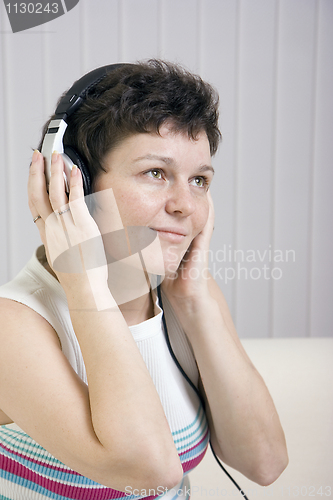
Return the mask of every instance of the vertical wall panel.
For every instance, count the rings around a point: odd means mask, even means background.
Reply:
[[[6,104],[8,108],[6,128],[8,152],[7,161],[8,170],[7,177],[7,183],[9,222],[8,242],[9,246],[9,259],[8,268],[11,276],[17,273],[26,262],[26,255],[22,252],[22,248],[31,254],[36,241],[36,229],[31,222],[31,215],[28,208],[27,189],[27,179],[32,150],[35,146],[40,124],[39,103],[42,93],[42,78],[40,34],[34,34],[37,28],[28,35],[18,33],[17,36],[9,36],[7,40],[6,55]],[[31,54],[34,54],[34,61],[31,60]]]
[[[305,336],[309,334],[307,309],[309,260],[309,228],[310,216],[309,209],[311,205],[310,190],[313,126],[314,77],[315,65],[316,5],[315,0],[296,0],[292,2],[281,0],[280,4],[277,88],[277,114],[275,196],[275,207],[274,248],[284,253],[288,248],[295,251],[295,262],[281,262],[283,276],[274,282],[274,336]]]
[[[332,306],[333,288],[333,268],[331,264],[333,253],[332,223],[333,219],[333,143],[332,137],[333,127],[333,104],[332,95],[333,83],[332,58],[333,36],[333,3],[328,0],[321,0],[319,4],[318,35],[318,46],[316,92],[315,146],[314,151],[313,202],[312,258],[311,291],[309,308],[311,312],[310,319],[312,336],[332,336],[333,324],[333,310]]]
[[[162,14],[161,16],[163,25],[162,30],[163,37],[161,41],[161,57],[165,59],[184,64],[188,68],[193,71],[198,71],[199,62],[198,41],[198,0],[161,0]]]
[[[124,61],[129,61],[134,62],[141,59],[146,59],[150,57],[158,57],[159,47],[159,4],[154,0],[142,0],[138,2],[135,0],[123,0],[122,15],[123,24],[122,28],[123,54]]]
[[[229,306],[234,314],[234,294],[235,280],[226,280],[226,268],[230,267],[226,252],[234,239],[235,220],[233,208],[234,208],[236,145],[237,113],[238,99],[237,84],[238,16],[237,3],[233,0],[208,0],[203,3],[201,26],[202,26],[201,71],[202,76],[216,87],[220,96],[220,127],[222,134],[222,143],[219,151],[213,162],[215,173],[212,189],[215,211],[215,230],[213,235],[211,247],[212,251],[211,272],[226,296]]]
[[[276,11],[275,1],[262,0],[256,3],[255,9],[251,3],[245,1],[241,2],[240,21],[239,76],[239,114],[237,212],[237,235],[235,241],[236,255],[233,256],[233,264],[236,272],[237,326],[243,336],[268,336],[270,327],[270,288],[272,279],[270,270],[271,218],[272,207],[271,200],[273,138],[274,126],[274,106],[275,46],[276,31],[275,27]]]
[[[1,215],[0,222],[0,261],[2,264],[0,268],[0,283],[4,283],[9,279],[8,266],[8,229],[9,219],[8,215],[7,180],[7,170],[8,154],[7,141],[8,141],[6,124],[9,111],[6,100],[6,58],[6,51],[9,29],[9,23],[5,16],[0,16],[0,66],[1,70],[0,79],[0,211]]]
[[[89,1],[85,1],[80,5],[82,13],[82,28],[83,52],[82,56],[83,60],[83,73],[97,67],[105,65],[115,63],[120,61],[119,32],[119,15],[118,0],[99,0],[98,3]]]
[[[45,85],[45,90],[46,120],[48,115],[54,112],[56,102],[60,95],[73,84],[73,82],[81,76],[84,71],[83,66],[83,59],[81,51],[82,28],[80,15],[81,1],[77,7],[66,14],[43,26],[44,30],[43,37],[39,39],[39,43],[43,45],[43,69]]]

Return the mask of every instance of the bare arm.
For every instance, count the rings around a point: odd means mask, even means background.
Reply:
[[[202,232],[194,241],[184,263],[182,271],[176,279],[165,280],[162,285],[182,325],[193,348],[201,379],[201,390],[207,402],[207,415],[209,420],[214,450],[221,460],[241,472],[252,480],[262,485],[268,485],[278,477],[287,465],[288,459],[284,434],[273,401],[263,380],[249,359],[239,340],[224,297],[218,286],[207,271],[206,251],[213,226],[212,215]],[[197,267],[199,272],[191,274],[192,267]],[[191,252],[196,256],[192,261]],[[191,276],[200,276],[192,280]]]
[[[0,343],[2,347],[0,357],[0,400],[2,410],[27,433],[56,457],[74,470],[114,489],[123,490],[127,486],[138,488],[172,487],[180,481],[183,471],[159,397],[140,353],[125,321],[103,279],[97,280],[95,290],[110,307],[99,311],[86,274],[57,274],[67,296],[73,327],[81,348],[88,376],[88,388],[77,376],[62,353],[57,336],[49,324],[35,312],[24,306],[4,299],[1,306]],[[38,223],[42,239],[46,243],[44,222],[53,211],[46,192],[42,158],[39,154],[31,168],[30,183],[30,208],[42,216]],[[53,186],[50,185],[50,196],[54,202],[63,195],[62,164],[55,162],[53,166]],[[79,174],[71,183],[72,196],[82,191],[81,178]],[[91,223],[88,219],[82,227],[86,228]]]
[[[121,490],[128,486],[140,488],[152,487],[179,480],[178,456],[155,388],[133,340],[117,325],[111,331],[99,321],[99,337],[91,340],[83,352],[89,379],[89,389],[76,374],[61,351],[59,340],[51,326],[39,315],[25,306],[2,298],[0,304],[0,341],[1,345],[0,364],[0,400],[3,411],[28,434],[57,458],[76,471],[107,486]],[[94,336],[96,325],[92,312],[91,319],[85,317],[86,325],[78,335]],[[115,324],[114,318],[107,318],[108,313],[103,312],[105,323]]]
[[[194,350],[201,377],[201,388],[208,406],[208,414],[214,450],[222,461],[240,471],[252,480],[265,486],[275,481],[288,463],[285,438],[275,406],[264,382],[246,354],[236,334],[223,294],[212,279],[209,286],[211,297],[210,301],[203,305],[203,309],[196,308],[197,314],[192,315],[193,323],[188,322],[185,328],[190,333],[189,337]]]
[[[13,422],[1,409],[0,411],[0,425],[4,425],[13,423]]]

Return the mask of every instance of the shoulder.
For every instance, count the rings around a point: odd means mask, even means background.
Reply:
[[[6,339],[10,338],[10,342],[19,341],[20,338],[35,334],[38,337],[42,333],[50,338],[55,344],[60,346],[60,341],[54,329],[47,320],[34,310],[27,306],[14,300],[7,298],[0,297],[0,340],[3,350],[5,347]]]
[[[0,297],[12,299],[22,303],[22,298],[32,296],[41,289],[46,290],[50,293],[55,294],[59,294],[59,289],[61,286],[53,276],[51,272],[47,268],[47,263],[43,245],[34,252],[30,259],[18,273],[9,282],[0,285]]]
[[[40,349],[45,349],[45,353],[52,353],[60,352],[61,348],[59,339],[55,331],[49,323],[41,316],[33,310],[25,305],[10,299],[0,297],[0,378],[7,383],[2,384],[0,416],[0,426],[14,421],[1,409],[5,399],[2,390],[6,391],[4,386],[9,385],[11,392],[14,392],[15,382],[24,385],[23,380],[27,379],[26,370],[30,362],[30,358],[34,359],[34,364],[37,368],[41,353]]]
[[[57,335],[61,337],[61,333],[63,326],[69,322],[66,315],[67,311],[67,306],[66,297],[60,283],[54,279],[44,266],[40,259],[39,254],[43,247],[39,247],[28,262],[18,274],[10,281],[0,286],[0,323],[2,327],[11,330],[24,324],[28,327],[31,323],[34,327],[42,326],[45,331],[57,332]],[[63,318],[66,318],[64,323]]]
[[[0,298],[0,379],[7,382],[1,386],[0,408],[3,410],[2,406],[4,397],[3,391],[6,391],[5,386],[10,387],[14,393],[15,384],[19,383],[23,387],[28,378],[29,367],[33,366],[35,370],[42,366],[46,359],[50,359],[61,355],[61,345],[57,334],[50,324],[41,316],[36,312],[25,305],[6,298]],[[2,411],[2,418],[5,415]]]

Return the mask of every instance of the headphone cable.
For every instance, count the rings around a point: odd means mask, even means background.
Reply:
[[[192,381],[185,372],[178,360],[172,348],[169,336],[164,312],[162,299],[161,294],[161,284],[157,285],[157,290],[159,305],[162,310],[162,321],[166,340],[169,352],[179,370],[183,376],[195,392],[197,395],[202,405],[205,411],[205,402],[198,388],[194,385]],[[210,439],[210,447],[212,451],[214,457],[220,467],[236,487],[245,500],[249,500],[243,491],[227,470],[226,470],[214,451],[212,444]]]

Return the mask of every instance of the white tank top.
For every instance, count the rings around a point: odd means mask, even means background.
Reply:
[[[209,440],[209,431],[204,411],[196,393],[180,372],[173,360],[168,349],[162,322],[162,312],[156,298],[155,309],[155,316],[137,325],[129,327],[154,383],[164,409],[184,471],[184,477],[180,484],[167,492],[161,489],[156,491],[132,491],[129,486],[126,492],[120,492],[103,486],[73,471],[50,454],[15,424],[0,427],[0,498],[15,500],[37,500],[74,498],[78,500],[108,500],[112,498],[129,499],[136,497],[154,498],[162,495],[165,500],[177,499],[186,500],[190,495],[188,474],[202,459],[206,451]],[[0,297],[8,298],[24,304],[33,309],[48,321],[56,331],[61,343],[62,351],[75,371],[82,380],[87,383],[85,367],[80,347],[72,326],[65,293],[60,284],[41,264],[45,256],[44,247],[39,247],[23,270],[10,282],[0,287]],[[191,381],[197,386],[199,376],[192,349],[166,297],[162,296],[170,342],[178,360]]]

